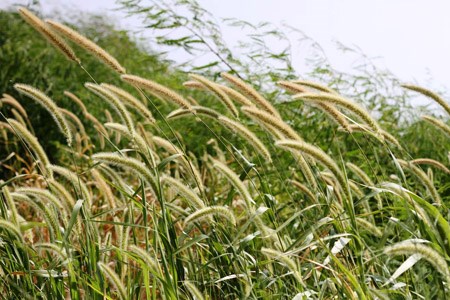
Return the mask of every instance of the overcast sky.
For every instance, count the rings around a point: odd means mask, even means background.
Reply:
[[[343,54],[337,49],[334,40],[350,46],[357,46],[370,57],[377,57],[375,63],[388,69],[404,81],[417,83],[428,87],[450,89],[450,1],[445,0],[303,0],[199,0],[200,4],[218,18],[232,17],[256,23],[263,21],[268,21],[278,25],[284,22],[301,30],[321,44],[330,60],[346,72],[353,66],[343,58]],[[47,12],[54,8],[63,9],[72,8],[94,12],[105,12],[114,17],[116,21],[129,27],[138,26],[134,20],[123,21],[123,16],[112,10],[116,7],[115,0],[41,0],[42,8]],[[11,3],[27,4],[31,0],[0,0],[0,9]],[[225,37],[231,40],[239,33],[225,29]]]

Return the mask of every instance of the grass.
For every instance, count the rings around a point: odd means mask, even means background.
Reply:
[[[417,123],[391,132],[392,124],[377,120],[368,109],[320,83],[300,80],[283,81],[280,85],[294,91],[297,95],[281,94],[287,101],[271,102],[253,85],[227,72],[215,80],[206,76],[192,75],[186,86],[201,88],[195,92],[163,85],[156,80],[128,73],[121,76],[110,70],[111,81],[96,78],[83,64],[83,52],[74,44],[75,54],[82,59],[78,66],[91,80],[102,84],[76,82],[82,91],[79,101],[75,93],[65,92],[83,111],[79,115],[62,113],[62,105],[36,88],[17,96],[5,95],[2,101],[1,141],[3,150],[1,165],[8,177],[0,182],[0,294],[2,298],[45,299],[250,299],[376,299],[445,298],[448,293],[450,227],[447,208],[449,200],[448,137],[435,122],[427,125],[434,138],[446,142],[425,155],[414,156],[424,139],[414,140],[426,130],[416,130]],[[33,100],[39,103],[52,115],[52,134],[74,137],[69,144],[59,144],[57,157],[40,145],[45,136],[37,136],[41,125],[25,113]],[[105,55],[119,73],[133,70],[84,37],[82,46],[90,52],[102,53],[98,61],[108,64]],[[96,107],[101,97],[109,104],[105,123],[100,109],[88,110],[83,106]],[[415,90],[443,103],[441,96],[415,86]],[[448,119],[446,115],[438,120],[447,127]]]

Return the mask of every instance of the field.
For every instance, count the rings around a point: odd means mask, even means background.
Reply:
[[[450,227],[448,206],[450,199],[450,103],[439,94],[421,86],[393,81],[405,101],[414,96],[428,98],[439,107],[439,114],[414,108],[421,116],[407,115],[408,106],[386,100],[389,96],[367,84],[367,90],[356,93],[339,85],[287,76],[261,76],[232,68],[210,73],[207,68],[192,68],[190,73],[174,69],[169,63],[141,49],[126,36],[105,25],[78,28],[51,20],[44,20],[26,8],[20,8],[18,13],[1,12],[1,22],[9,24],[0,43],[0,81],[2,89],[0,131],[0,299],[417,299],[445,299],[450,291]],[[369,82],[388,78],[374,74],[362,79]],[[101,34],[101,47],[96,41],[94,34]],[[374,101],[363,101],[368,94]]]

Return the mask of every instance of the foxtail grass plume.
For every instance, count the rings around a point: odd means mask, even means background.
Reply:
[[[220,122],[232,131],[237,133],[239,135],[255,148],[261,156],[265,158],[268,163],[272,161],[270,153],[264,145],[256,135],[245,127],[245,126],[238,122],[232,120],[224,116],[218,118],[219,122]]]
[[[190,110],[182,108],[177,109],[173,111],[168,115],[165,117],[168,119],[176,119],[182,117],[195,115],[196,116],[200,115],[203,116],[214,119],[218,119],[221,115],[220,113],[213,109],[207,107],[199,106],[192,106]]]
[[[24,243],[23,237],[19,227],[14,224],[14,223],[1,219],[0,220],[0,229],[6,230],[7,231],[15,237],[20,243]]]
[[[227,166],[221,162],[217,160],[213,160],[213,167],[219,170],[229,181],[236,189],[241,196],[244,200],[248,208],[252,207],[254,203],[254,201],[251,196],[248,190],[243,183],[239,178],[240,177]]]
[[[128,247],[128,251],[132,254],[137,257],[142,261],[144,266],[150,270],[153,274],[159,274],[159,271],[158,262],[155,258],[157,257],[154,255],[149,254],[149,252],[135,245],[129,245]]]
[[[106,152],[101,153],[97,153],[91,156],[94,161],[105,163],[108,164],[117,165],[135,172],[140,175],[148,182],[152,185],[152,189],[156,185],[156,181],[154,177],[150,171],[145,164],[138,160],[130,157],[126,157],[122,155],[116,153]]]
[[[295,180],[290,180],[289,178],[288,182],[290,183],[306,195],[312,200],[316,200],[316,198],[315,196],[309,188],[305,185]]]
[[[334,121],[348,132],[350,132],[349,123],[346,118],[334,105],[326,103],[317,103],[317,106],[333,119]],[[286,81],[280,81],[276,83],[285,89],[290,92],[295,94],[304,93],[308,93],[309,90],[298,84],[292,82]]]
[[[7,119],[8,124],[11,126],[15,134],[17,134],[25,143],[30,151],[32,151],[35,157],[39,163],[39,167],[44,176],[52,177],[52,171],[47,169],[47,167],[50,163],[45,151],[44,150],[36,137],[27,130],[27,128],[17,121],[13,119]]]
[[[344,175],[332,158],[328,156],[325,152],[319,148],[301,141],[287,140],[280,140],[275,143],[275,145],[281,148],[288,149],[294,149],[305,153],[312,157],[319,162],[328,168],[333,174],[350,200],[351,198],[347,183]]]
[[[72,142],[72,135],[66,120],[62,114],[58,106],[54,103],[52,99],[51,99],[42,92],[35,88],[28,85],[22,84],[15,84],[14,88],[21,93],[31,98],[37,102],[47,110],[53,118],[58,126],[60,130],[64,135],[66,137],[67,143],[70,146]]]
[[[417,159],[411,160],[410,163],[417,165],[421,165],[423,164],[433,166],[438,169],[448,174],[450,174],[450,170],[443,164],[440,162],[433,159],[425,158],[419,158]]]
[[[77,130],[84,136],[86,136],[86,133],[85,128],[82,122],[81,121],[75,114],[68,110],[61,108],[60,109],[60,110],[63,114],[71,119],[74,123]]]
[[[191,104],[185,99],[180,95],[166,87],[153,81],[134,75],[130,75],[122,75],[121,77],[123,81],[144,89],[148,91],[155,96],[164,100],[169,101],[184,108],[189,109],[191,108]]]
[[[371,135],[375,137],[375,138],[379,138],[378,137],[367,124],[349,124],[346,128],[342,128],[344,130],[351,133],[356,132],[363,132]],[[403,148],[397,139],[392,135],[388,132],[382,129],[381,128],[379,133],[384,139],[384,140],[394,145],[400,149],[402,149]],[[341,128],[338,128],[338,130],[341,130]]]
[[[271,126],[275,128],[283,134],[287,138],[295,140],[302,140],[302,138],[288,125],[280,119],[267,112],[257,108],[253,107],[244,106],[240,108],[246,115],[255,120]]]
[[[407,84],[403,84],[402,87],[419,93],[424,95],[430,98],[440,105],[442,107],[443,107],[446,112],[450,115],[450,104],[448,103],[441,97],[437,94],[425,88],[419,86]]]
[[[80,177],[79,175],[64,167],[55,165],[48,165],[47,168],[53,172],[63,177],[74,187],[77,194],[77,197],[82,197],[86,202],[89,208],[92,204],[92,199],[88,189],[86,185]]]
[[[303,279],[301,275],[298,270],[300,270],[299,269],[294,261],[290,258],[289,258],[287,254],[274,249],[267,248],[263,247],[262,249],[261,247],[261,253],[268,257],[276,260],[282,263],[292,272],[294,276],[298,281],[299,283],[304,284]]]
[[[144,104],[136,98],[126,91],[115,86],[111,84],[101,83],[103,84],[99,85],[106,88],[115,94],[127,105],[132,108],[146,119],[146,121],[152,124],[156,122],[152,114]]]
[[[4,186],[1,190],[6,203],[10,213],[11,213],[10,218],[12,223],[17,226],[21,225],[19,223],[19,215],[15,204],[7,186]],[[0,184],[4,184],[4,180],[0,180]]]
[[[354,102],[344,98],[338,95],[326,93],[303,93],[292,96],[295,99],[301,99],[307,101],[319,102],[332,103],[342,107],[354,113],[358,116],[381,138],[382,138],[381,129],[377,122],[371,117],[367,111],[360,106]]]
[[[115,287],[117,291],[117,295],[119,299],[124,300],[128,299],[127,293],[126,292],[126,288],[124,287],[122,282],[117,274],[114,270],[104,263],[100,261],[96,263],[100,269],[105,276]]]
[[[244,106],[254,106],[254,104],[246,97],[240,93],[233,89],[224,85],[219,85],[220,89],[221,89],[233,100]]]
[[[221,90],[216,83],[212,82],[204,77],[196,74],[189,74],[190,78],[194,79],[194,80],[199,82],[203,85],[210,91],[217,96],[217,97],[226,107],[231,113],[234,117],[238,117],[238,111],[226,93]]]
[[[204,300],[205,298],[203,295],[193,283],[189,281],[184,281],[184,284],[187,289],[191,294],[195,300]]]
[[[72,93],[68,91],[64,91],[64,95],[71,99],[74,102],[82,109],[83,114],[84,114],[88,113],[87,109],[82,100]]]
[[[53,45],[65,55],[68,59],[78,63],[80,63],[79,58],[75,54],[71,47],[59,36],[47,26],[44,22],[31,12],[27,9],[21,6],[18,10],[23,19],[29,24],[43,36]]]
[[[134,148],[139,151],[147,157],[152,164],[152,167],[157,167],[154,163],[154,158],[155,154],[153,150],[151,149],[150,148],[145,140],[142,136],[137,134],[135,135],[130,135],[130,134],[126,126],[123,125],[118,123],[104,123],[105,127],[125,136],[129,139],[134,143]]]
[[[428,190],[431,196],[435,202],[436,204],[441,205],[442,204],[442,200],[433,183],[430,179],[425,172],[423,172],[420,168],[415,165],[403,160],[399,159],[397,159],[397,161],[403,168],[408,169],[417,177]]]
[[[356,218],[356,224],[360,227],[364,229],[365,229],[365,231],[377,237],[381,238],[383,234],[381,230],[370,222],[362,218]]]
[[[118,61],[103,49],[93,42],[77,32],[71,28],[58,22],[51,20],[45,20],[46,22],[51,28],[67,38],[79,46],[83,48],[95,56],[101,61],[108,66],[119,73],[122,74],[126,73],[126,69],[122,67]]]
[[[324,85],[315,82],[303,80],[295,80],[291,82],[298,85],[304,86],[315,89],[316,90],[327,93],[338,95],[339,93],[333,89]]]
[[[122,121],[126,125],[129,132],[132,137],[135,133],[134,123],[128,111],[123,104],[111,91],[106,88],[99,85],[94,84],[90,83],[85,83],[85,87],[108,102],[116,111],[119,115]]]
[[[0,101],[3,104],[7,104],[13,107],[26,119],[28,119],[28,116],[26,111],[23,107],[16,99],[11,96],[7,94],[3,94],[3,98]]]
[[[389,255],[412,255],[417,254],[419,255],[433,266],[444,278],[447,282],[447,284],[450,284],[450,271],[446,259],[437,251],[430,247],[414,241],[408,240],[386,247],[383,251],[383,253]]]
[[[162,184],[169,186],[171,188],[175,189],[180,195],[182,197],[192,206],[198,209],[201,209],[207,206],[205,204],[204,202],[192,189],[188,187],[180,181],[172,177],[165,175],[160,178]]]
[[[233,213],[232,212],[229,207],[223,206],[208,206],[195,211],[195,212],[191,214],[184,220],[185,224],[187,224],[200,221],[206,218],[210,221],[209,217],[212,215],[222,216],[225,220],[229,222],[234,226],[236,225],[236,220]]]
[[[272,104],[263,97],[252,87],[240,79],[227,73],[221,73],[221,76],[246,96],[253,101],[253,103],[260,107],[265,111],[269,113],[277,118],[281,117],[278,112],[272,105]]]
[[[423,115],[422,118],[424,120],[435,126],[437,128],[441,130],[449,137],[450,137],[450,126],[449,126],[445,123],[444,122],[433,117],[427,115]]]
[[[187,158],[184,151],[173,144],[169,141],[163,138],[157,136],[153,136],[152,139],[155,144],[163,148],[172,155],[177,154],[181,155],[180,159],[182,163],[186,169],[192,176],[200,190],[204,191],[204,187],[202,177],[197,167],[189,160]]]

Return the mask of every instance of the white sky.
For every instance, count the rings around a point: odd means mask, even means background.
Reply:
[[[352,65],[337,48],[334,41],[338,41],[349,46],[357,46],[370,57],[377,57],[376,64],[387,68],[404,81],[417,83],[424,86],[450,90],[450,1],[446,0],[199,0],[200,4],[218,18],[232,17],[256,23],[264,21],[268,21],[278,25],[284,22],[301,30],[321,44],[330,60],[343,71],[350,70]],[[55,8],[62,10],[66,8],[74,8],[94,12],[106,12],[126,27],[140,25],[132,20],[126,20],[117,12],[111,11],[116,6],[114,0],[41,0],[43,11],[49,11]],[[11,3],[27,4],[31,0],[0,0],[0,9]],[[232,42],[239,33],[228,30],[223,31],[226,38]]]

